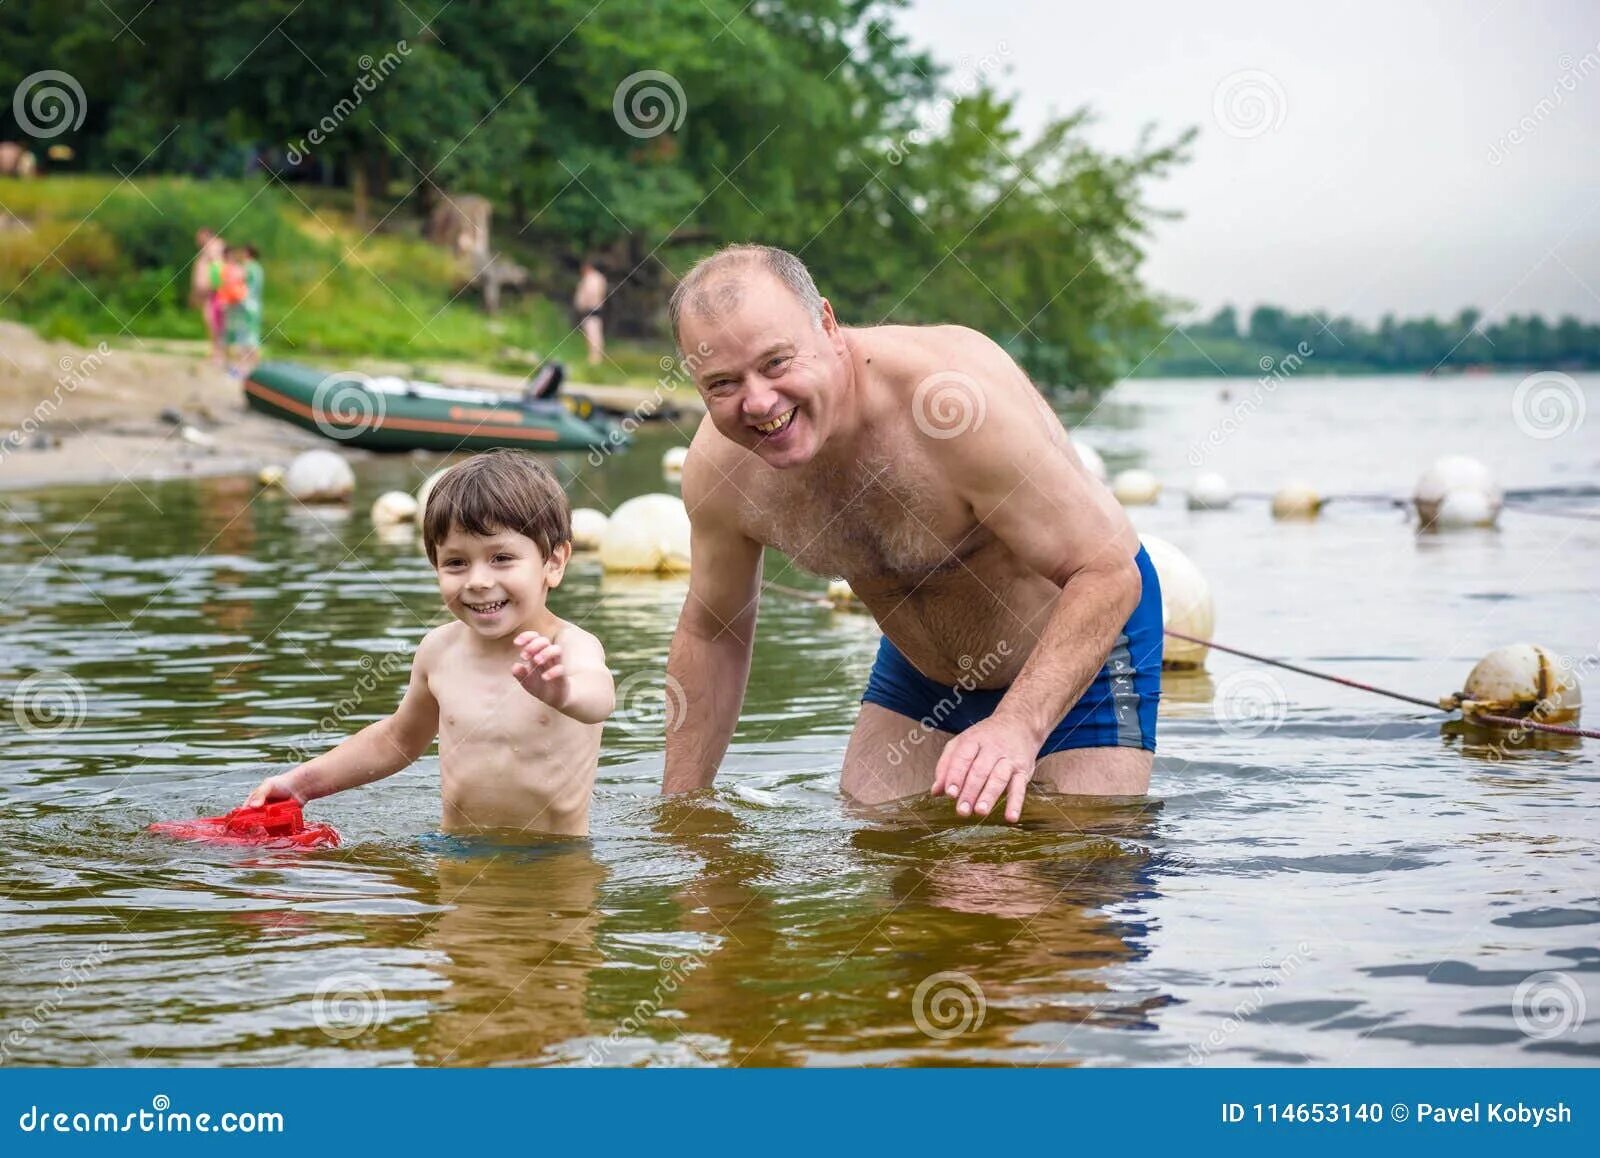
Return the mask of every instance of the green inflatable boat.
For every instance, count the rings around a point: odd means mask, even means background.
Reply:
[[[381,451],[476,451],[509,445],[537,451],[585,450],[626,441],[621,431],[614,431],[586,402],[568,399],[522,399],[490,391],[453,388],[395,377],[370,377],[359,373],[322,371],[290,362],[266,362],[255,368],[243,384],[249,407],[350,445]]]

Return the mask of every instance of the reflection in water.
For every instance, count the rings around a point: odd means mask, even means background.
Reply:
[[[586,1006],[590,972],[602,964],[595,937],[602,918],[598,900],[608,872],[595,859],[588,841],[563,841],[520,846],[483,839],[441,838],[431,843],[436,850],[437,903],[445,908],[419,944],[438,955],[437,970],[448,985],[436,999],[417,1046],[417,1062],[430,1065],[525,1064],[549,1060],[579,1061],[581,1052],[551,1048],[584,1039],[592,1031]]]

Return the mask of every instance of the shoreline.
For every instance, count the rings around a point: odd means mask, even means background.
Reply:
[[[174,352],[170,343],[153,350],[139,345],[86,347],[40,338],[30,327],[0,319],[0,491],[121,484],[238,474],[254,476],[265,465],[283,465],[305,449],[330,449],[353,460],[373,457],[375,452],[354,448],[246,408],[240,382],[210,364],[203,352]],[[573,382],[571,389],[606,405],[630,411],[665,394],[682,410],[702,412],[698,398],[688,392],[628,386],[594,386]],[[440,383],[516,392],[523,382],[518,376],[461,363],[436,368]],[[372,373],[404,373],[407,366],[375,359],[366,366]]]

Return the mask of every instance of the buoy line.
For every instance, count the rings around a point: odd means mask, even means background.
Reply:
[[[1443,706],[1439,701],[1412,696],[1353,679],[1319,671],[1236,648],[1168,628],[1163,631],[1166,636],[1205,648],[1214,649],[1259,663],[1390,698],[1446,714],[1452,714],[1458,709]],[[1470,718],[1512,729],[1525,729],[1576,737],[1600,739],[1600,731],[1542,722],[1527,718],[1477,711]],[[840,601],[827,596],[769,581],[763,581],[762,588],[827,609],[850,609],[852,600]]]
[[[1442,707],[1438,702],[1416,697],[1344,677],[1318,671],[1206,640],[1199,639],[1167,628],[1167,635],[1271,666],[1380,695],[1448,714],[1454,710]],[[1600,731],[1544,723],[1521,717],[1509,717],[1496,714],[1478,713],[1476,719],[1515,728],[1524,728],[1557,734],[1600,739]]]

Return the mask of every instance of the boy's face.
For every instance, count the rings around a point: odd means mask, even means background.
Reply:
[[[447,609],[481,636],[492,639],[515,636],[544,614],[547,591],[560,584],[570,552],[569,545],[558,546],[547,560],[533,540],[517,532],[502,530],[488,536],[475,535],[454,527],[435,549],[436,569],[441,595]]]

